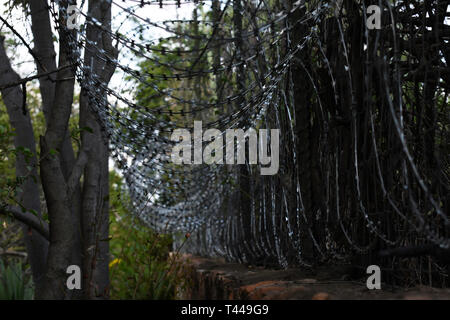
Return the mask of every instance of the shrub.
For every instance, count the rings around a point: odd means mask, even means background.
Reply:
[[[111,194],[110,245],[111,260],[110,265],[110,298],[115,299],[175,299],[178,291],[183,289],[187,285],[182,276],[183,266],[176,254],[170,254],[173,242],[171,235],[157,233],[145,225],[136,217],[131,215],[127,209],[127,202],[126,191],[123,187],[121,178],[112,171],[110,177],[111,186],[110,190]]]
[[[182,276],[182,264],[177,259],[176,255],[170,255],[170,248],[172,244],[172,238],[168,235],[160,235],[142,224],[135,218],[127,216],[112,222],[111,230],[113,235],[110,243],[111,254],[113,258],[110,264],[111,288],[110,294],[112,299],[172,299],[176,298],[177,290],[181,289],[185,284]]]
[[[29,300],[33,299],[33,295],[32,284],[31,278],[27,280],[23,270],[22,263],[20,262],[12,262],[5,266],[4,262],[0,258],[0,300]]]

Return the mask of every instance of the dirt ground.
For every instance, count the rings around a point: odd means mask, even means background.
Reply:
[[[226,262],[220,259],[209,259],[190,256],[184,257],[192,267],[190,269],[191,289],[181,297],[187,299],[251,299],[278,299],[287,300],[291,299],[316,300],[356,300],[360,299],[395,300],[450,300],[450,288],[446,289],[433,288],[424,286],[408,288],[395,287],[382,283],[381,290],[371,290],[367,289],[365,281],[349,281],[345,275],[345,270],[330,270],[330,267],[318,269],[314,272],[297,269],[277,270]],[[333,278],[337,274],[344,274],[339,279]]]

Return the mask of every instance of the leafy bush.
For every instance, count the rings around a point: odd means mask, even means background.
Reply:
[[[18,262],[13,262],[5,266],[4,262],[0,258],[0,300],[30,300],[33,298],[33,294],[31,278],[27,280],[23,273],[22,263]]]
[[[123,189],[121,178],[115,174],[111,172],[111,219],[110,234],[111,232],[110,249],[112,259],[110,263],[110,278],[111,284],[110,293],[111,299],[175,299],[177,295],[177,290],[183,289],[186,285],[182,275],[183,271],[183,265],[175,254],[171,256],[172,239],[170,235],[159,234],[145,225],[137,218],[129,213],[124,205],[124,196],[127,192]]]

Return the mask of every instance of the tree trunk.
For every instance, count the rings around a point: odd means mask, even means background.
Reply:
[[[109,298],[109,245],[107,239],[109,235],[109,182],[108,159],[108,142],[106,134],[92,110],[91,101],[87,94],[86,88],[82,88],[80,99],[80,127],[89,127],[93,132],[82,131],[82,143],[86,148],[89,159],[84,171],[84,181],[82,195],[82,222],[83,268],[85,293],[87,298]],[[92,43],[96,43],[96,50],[104,49],[111,59],[117,58],[117,50],[112,47],[110,36],[99,28],[90,24],[87,28],[87,37]],[[106,86],[114,73],[114,67],[93,56],[90,51],[85,50],[84,64],[92,66],[92,74],[100,75],[100,81]],[[89,15],[101,22],[104,28],[111,29],[111,5],[105,2],[89,1]],[[102,103],[106,103],[106,97],[104,97]]]
[[[44,113],[47,125],[45,134],[41,139],[40,176],[50,220],[49,228],[46,224],[38,231],[49,238],[49,242],[41,235],[30,227],[25,228],[26,241],[36,287],[36,299],[49,299],[80,298],[83,293],[86,298],[107,297],[109,289],[108,250],[109,211],[108,202],[109,191],[108,146],[106,136],[92,110],[90,103],[98,103],[89,99],[83,86],[80,101],[80,127],[88,127],[93,130],[82,131],[82,143],[76,160],[72,146],[68,126],[72,110],[75,75],[74,68],[61,68],[69,65],[72,60],[68,51],[70,39],[65,29],[65,8],[73,1],[60,1],[59,21],[60,27],[58,70],[56,63],[47,1],[29,1],[34,41],[33,53],[39,74],[49,74],[39,78]],[[20,81],[20,77],[12,69],[1,39],[0,61],[2,96],[7,107],[11,123],[17,132],[15,146],[28,148],[33,156],[28,164],[20,154],[17,159],[17,176],[24,176],[29,173],[27,166],[31,166],[31,173],[36,179],[28,179],[23,186],[24,192],[20,197],[21,205],[29,211],[35,210],[40,217],[39,189],[37,176],[36,144],[30,117],[23,104],[24,94],[19,86],[4,86]],[[99,28],[90,24],[87,31],[88,39],[98,44],[95,49],[102,49],[113,59],[117,58],[117,50],[111,46],[111,38]],[[101,82],[107,85],[115,69],[113,65],[94,58],[86,51],[85,64],[92,67],[92,73],[98,75]],[[106,2],[90,1],[88,14],[102,23],[105,28],[111,29],[111,5]],[[67,276],[66,271],[69,265],[83,266],[84,285],[80,291],[68,291],[66,285]],[[36,219],[27,219],[27,213],[13,215],[21,221],[35,227]],[[81,174],[84,182],[82,192],[80,186]],[[107,103],[105,94],[102,102]],[[9,212],[19,212],[12,208]],[[76,31],[71,31],[74,38]]]

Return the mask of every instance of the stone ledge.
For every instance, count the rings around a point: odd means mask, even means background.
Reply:
[[[227,263],[222,259],[211,259],[193,256],[185,255],[184,259],[189,265],[186,276],[190,281],[190,289],[182,295],[181,299],[222,300],[335,300],[381,299],[422,300],[441,299],[450,300],[450,289],[442,289],[426,287],[402,288],[395,288],[387,287],[381,290],[368,290],[364,282],[341,280],[332,279],[331,274],[336,274],[336,270],[329,271],[334,267],[314,272],[298,269],[276,270],[250,266],[234,263]],[[341,278],[345,279],[345,275]]]

